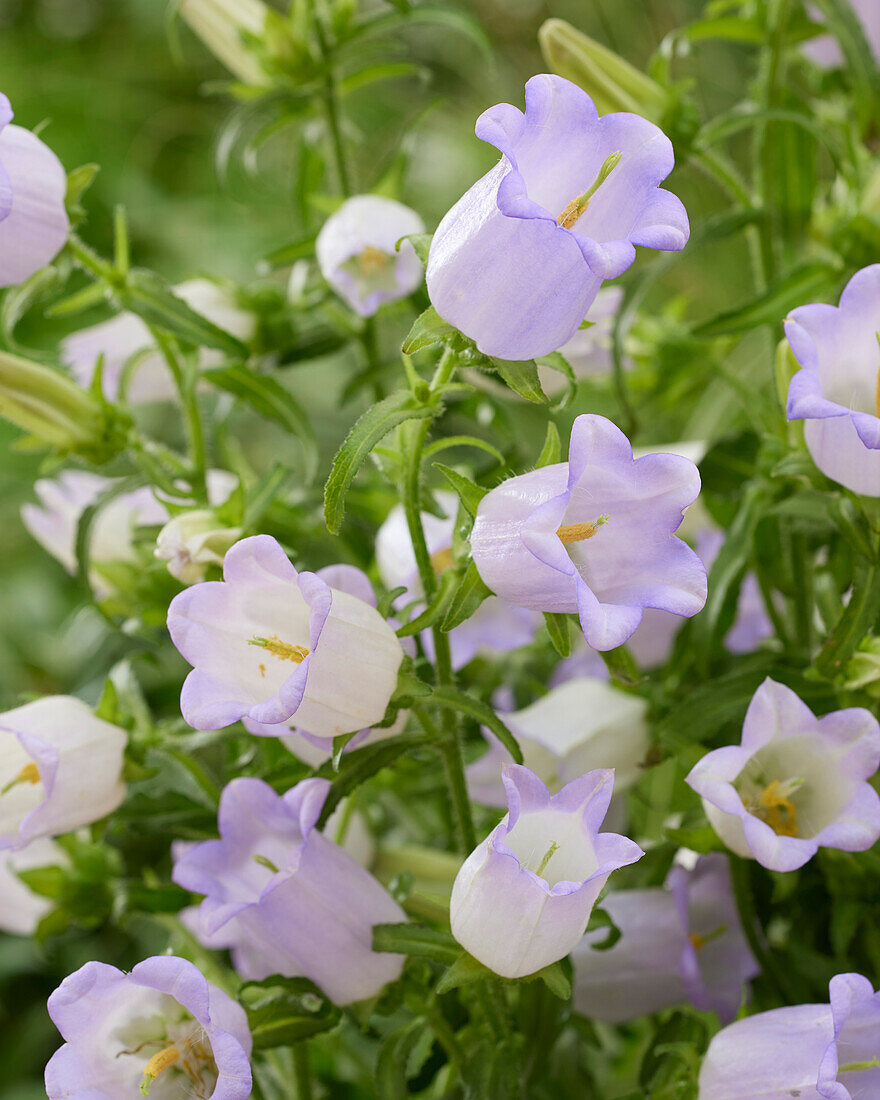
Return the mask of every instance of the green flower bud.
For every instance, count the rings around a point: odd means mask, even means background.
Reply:
[[[844,687],[848,689],[865,691],[872,697],[876,699],[880,698],[880,637],[870,636],[861,642],[856,652],[847,664],[844,676]]]
[[[267,17],[271,10],[260,0],[180,0],[179,13],[205,45],[237,79],[245,84],[261,86],[268,84],[268,78],[254,51],[247,44],[247,36],[264,37]]]

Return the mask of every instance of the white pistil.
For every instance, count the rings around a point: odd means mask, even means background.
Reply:
[[[535,873],[539,876],[542,876],[545,869],[550,860],[559,848],[559,846],[556,842],[552,842],[543,857]]]
[[[594,536],[601,527],[608,523],[610,517],[606,514],[600,516],[592,522],[584,522],[561,526],[557,529],[556,534],[564,545],[585,540]]]

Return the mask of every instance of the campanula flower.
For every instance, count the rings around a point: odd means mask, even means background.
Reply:
[[[866,40],[876,60],[880,64],[880,8],[874,0],[848,0],[849,5],[861,25]],[[809,57],[823,68],[835,68],[844,64],[844,58],[836,38],[830,35],[824,35],[805,42],[802,48]],[[814,4],[807,4],[807,10],[812,20],[823,23],[823,14]]]
[[[566,956],[582,938],[594,904],[610,873],[639,859],[644,854],[637,844],[623,836],[598,832],[608,808],[614,785],[613,771],[595,770],[572,780],[554,796],[533,772],[521,765],[505,765],[502,774],[510,812],[466,860],[455,879],[450,906],[451,932],[468,952],[500,976],[511,978],[528,975]]]
[[[623,300],[623,288],[611,286],[599,290],[586,318],[590,325],[577,331],[559,350],[571,366],[577,378],[606,375],[613,369],[612,348],[612,337],[615,319]],[[566,378],[559,372],[538,364],[538,372],[542,388],[547,395],[552,397],[562,392],[567,387]]]
[[[246,1100],[251,1095],[252,1081],[249,1060],[252,1042],[244,1009],[224,992],[210,983],[190,961],[167,955],[148,958],[126,973],[102,962],[90,961],[65,979],[48,1000],[48,1013],[65,1041],[48,1062],[44,1076],[48,1100],[118,1100],[148,1096],[154,1100]]]
[[[11,123],[13,112],[8,98],[0,92],[0,288],[23,282],[51,261],[65,244],[70,229],[65,204],[68,177],[56,155],[33,133]]]
[[[618,1024],[680,1004],[690,1003],[702,1011],[716,1011],[724,1024],[734,1019],[741,1003],[744,983],[760,971],[748,947],[740,925],[726,856],[715,853],[699,858],[691,870],[676,863],[667,877],[665,888],[650,888],[608,892],[601,905],[622,935],[609,950],[596,950],[593,945],[606,937],[606,930],[588,933],[573,951],[575,1009],[589,1018]]]
[[[568,462],[550,465],[504,481],[481,500],[471,536],[472,557],[485,583],[499,596],[523,607],[552,612],[577,612],[587,643],[596,650],[613,649],[626,641],[640,624],[644,607],[655,607],[687,618],[702,609],[706,598],[706,571],[698,556],[676,534],[685,508],[696,499],[701,484],[695,464],[678,455],[658,453],[635,459],[627,438],[612,422],[598,415],[581,415],[573,424]]]
[[[425,233],[424,223],[417,213],[399,202],[382,196],[365,194],[347,199],[325,222],[316,240],[316,256],[324,278],[355,312],[364,317],[372,316],[382,304],[407,296],[421,284],[425,272],[410,242],[403,241],[398,252],[395,247],[402,237]]]
[[[752,858],[773,871],[789,871],[801,867],[823,846],[849,851],[866,851],[880,836],[880,798],[868,782],[880,766],[880,725],[870,712],[860,707],[838,710],[818,719],[792,690],[768,678],[755,693],[745,717],[741,746],[727,746],[710,752],[692,769],[686,781],[701,796],[709,820],[723,842],[740,857]]]
[[[613,768],[615,796],[632,787],[640,773],[639,766],[648,750],[645,700],[620,690],[599,679],[582,677],[565,682],[523,709],[504,715],[504,721],[519,743],[526,764],[553,793],[590,769]],[[505,792],[501,780],[501,765],[510,760],[509,754],[487,729],[491,750],[467,769],[468,786],[473,799],[494,806],[506,806]]]
[[[636,245],[675,252],[685,246],[689,233],[687,214],[678,198],[658,186],[674,168],[672,144],[654,124],[634,114],[618,113],[599,118],[590,96],[566,79],[546,74],[533,77],[525,85],[525,115],[509,103],[491,107],[477,120],[476,135],[499,150],[503,158],[454,205],[442,220],[432,240],[427,271],[428,294],[439,315],[475,341],[482,353],[510,360],[530,359],[558,349],[575,334],[604,280],[619,276],[634,263]]]
[[[759,1096],[764,1100],[789,1100],[794,1096],[806,1100],[871,1100],[880,1094],[880,1065],[877,1053],[880,1042],[880,994],[874,993],[871,983],[861,975],[852,973],[836,975],[830,982],[830,1003],[786,1006],[738,1020],[713,1036],[700,1071],[698,1100],[737,1100]]]
[[[47,837],[41,837],[16,850],[7,850],[0,853],[0,932],[23,936],[33,936],[41,920],[54,908],[51,900],[34,892],[19,876],[19,872],[63,865],[67,860],[65,852],[55,841]]]
[[[820,303],[803,306],[792,310],[785,322],[785,333],[793,353],[801,368],[790,382],[786,413],[789,420],[803,420],[806,444],[815,463],[826,476],[856,493],[880,497],[880,401],[878,332],[880,328],[880,263],[858,271],[844,288],[838,307]]]
[[[481,652],[495,653],[504,652],[530,644],[540,621],[536,614],[495,597],[488,597],[467,620],[448,633],[453,666],[457,669],[465,666]],[[402,604],[424,596],[403,506],[398,504],[389,513],[376,536],[376,560],[381,579],[387,590],[405,586],[408,592],[400,599]],[[427,546],[435,573],[440,574],[453,565],[452,542],[458,503],[453,493],[441,491],[436,494],[437,502],[446,514],[442,518],[426,512],[421,515]],[[429,655],[434,651],[430,630],[422,634],[422,642]]]
[[[105,817],[119,806],[126,794],[121,772],[127,735],[123,729],[97,718],[86,704],[71,696],[48,696],[0,714],[0,848],[21,848],[39,836],[56,836]]]
[[[382,886],[354,859],[315,828],[329,789],[329,780],[308,778],[281,797],[259,779],[239,778],[226,785],[221,797],[218,821],[221,839],[190,847],[176,860],[172,877],[180,886],[206,896],[199,908],[200,931],[207,937],[222,937],[222,946],[235,946],[237,968],[245,978],[257,980],[275,974],[310,977],[337,1005],[371,998],[401,973],[403,957],[372,952],[372,925],[379,923],[404,921],[406,915]]]
[[[136,314],[124,312],[111,319],[72,333],[60,342],[60,356],[81,386],[88,387],[91,383],[99,360],[103,355],[102,390],[107,400],[115,402],[124,397],[132,405],[177,400],[178,391],[164,358],[155,346],[153,337],[147,325]],[[220,285],[208,279],[193,279],[175,286],[173,292],[195,311],[214,324],[246,343],[253,337],[256,323],[253,314],[239,307],[230,293]],[[199,350],[199,365],[204,370],[223,362],[223,352],[204,348]]]
[[[184,684],[180,704],[185,720],[196,729],[219,729],[243,718],[270,725],[285,723],[295,715],[297,727],[317,736],[330,738],[381,722],[397,683],[397,674],[404,652],[393,630],[370,604],[330,586],[315,573],[297,571],[275,539],[260,534],[237,542],[224,556],[224,581],[199,583],[178,594],[169,606],[168,627],[173,643],[193,667]]]

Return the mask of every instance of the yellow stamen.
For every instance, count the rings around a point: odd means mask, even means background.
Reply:
[[[309,649],[285,642],[276,635],[271,635],[267,637],[260,637],[254,636],[247,644],[262,647],[271,654],[281,660],[288,660],[299,665],[309,654]],[[264,670],[264,666],[260,665],[261,670]]]
[[[688,939],[697,952],[702,949],[709,943],[716,939],[720,938],[727,930],[727,925],[722,925],[710,932],[705,934],[693,933],[688,933]]]
[[[569,202],[557,218],[557,223],[561,228],[571,229],[585,212],[591,199],[621,160],[622,154],[619,150],[608,156],[600,168],[595,181],[586,191]]]
[[[151,1057],[144,1068],[144,1075],[140,1087],[141,1096],[147,1097],[151,1083],[166,1070],[177,1063],[180,1057],[180,1053],[176,1047],[172,1045],[158,1052]]]
[[[743,800],[745,807],[757,817],[769,825],[778,836],[797,836],[797,814],[796,809],[789,795],[802,784],[796,780],[794,788],[791,781],[783,784],[778,780],[774,780],[764,788],[756,800]]]
[[[437,551],[429,557],[434,573],[438,576],[454,565],[454,559],[451,547],[447,547]]]
[[[707,941],[704,937],[697,933],[689,933],[688,938],[694,948],[698,951],[704,947]]]
[[[560,526],[556,533],[560,540],[564,545],[589,539],[597,533],[598,529],[606,524],[609,518],[606,514],[593,521]]]
[[[38,784],[41,779],[38,767],[36,763],[30,762],[22,768],[18,774],[0,790],[0,795],[3,795],[16,786],[23,783]]]
[[[366,279],[381,273],[389,263],[391,258],[388,254],[373,246],[368,245],[357,255],[357,262],[361,273]]]

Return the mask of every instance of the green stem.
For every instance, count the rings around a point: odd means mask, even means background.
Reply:
[[[293,1045],[292,1049],[295,1081],[295,1094],[296,1100],[312,1100],[313,1093],[311,1067],[308,1047],[305,1042],[300,1042]]]
[[[760,924],[756,912],[750,878],[751,865],[749,860],[733,857],[729,860],[736,904],[742,928],[754,956],[766,978],[773,982],[784,999],[788,1003],[798,1003],[797,993],[792,990],[786,976],[782,972],[771,952],[765,944]]]
[[[473,987],[475,995],[480,1011],[492,1034],[495,1039],[504,1039],[508,1031],[508,1022],[506,1018],[506,1010],[501,1007],[498,1002],[498,992],[493,981],[488,980],[475,983]]]
[[[200,493],[204,493],[207,464],[206,447],[195,388],[195,379],[187,376],[171,341],[157,329],[151,329],[154,339],[169,368],[178,390],[183,408],[193,472],[193,488]]]
[[[334,161],[340,189],[345,197],[350,197],[352,190],[342,135],[337,85],[332,66],[332,52],[323,23],[323,18],[316,5],[313,20],[316,38],[323,62],[326,69],[322,97]]]

